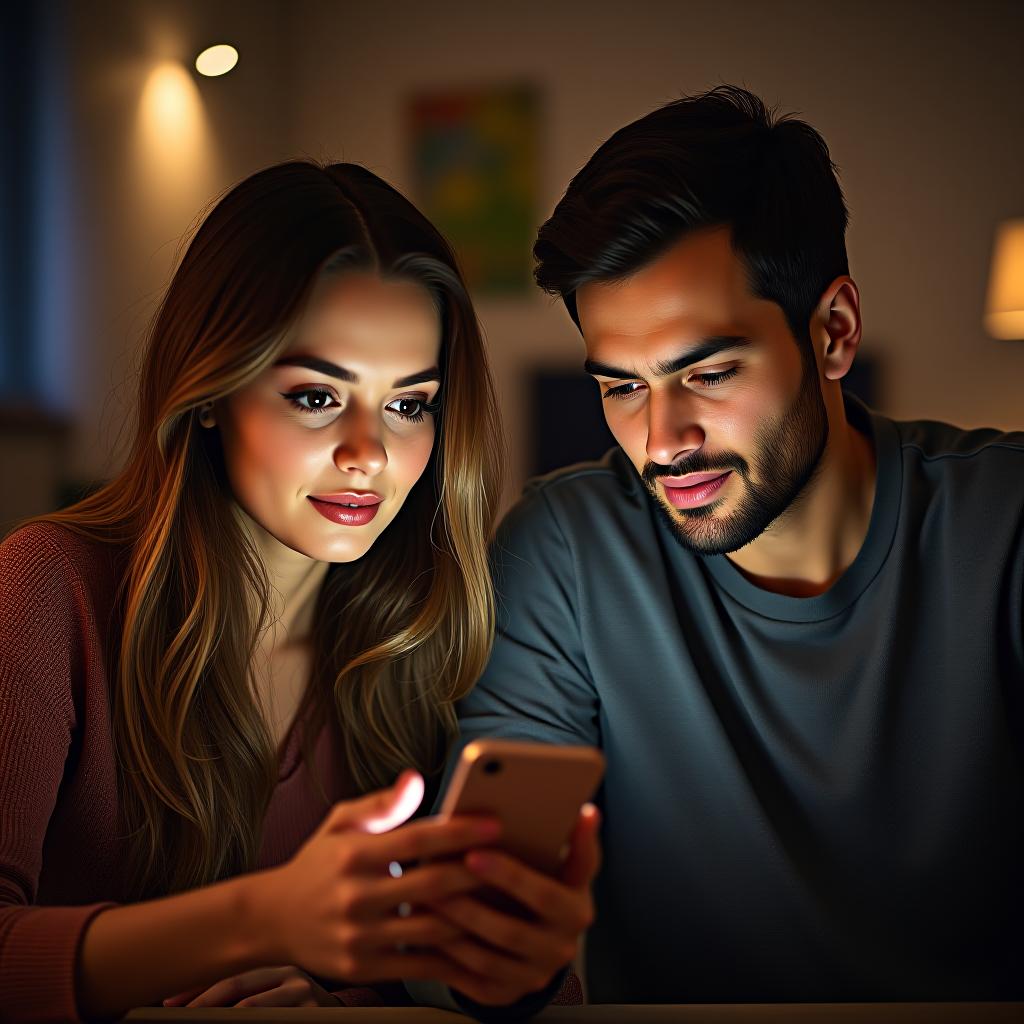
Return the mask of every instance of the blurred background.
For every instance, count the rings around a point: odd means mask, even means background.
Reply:
[[[140,350],[148,324],[188,235],[216,195],[261,166],[298,156],[361,162],[404,191],[446,230],[469,273],[501,400],[511,452],[506,502],[528,475],[606,448],[596,388],[581,375],[582,343],[563,309],[530,284],[529,246],[571,176],[612,131],[670,99],[724,82],[744,85],[784,111],[797,111],[822,132],[838,165],[852,215],[848,241],[852,272],[861,290],[866,331],[857,390],[897,418],[938,418],[969,426],[1024,427],[1024,328],[995,329],[985,307],[1003,301],[990,283],[998,233],[1024,214],[1024,6],[1017,2],[833,2],[829,0],[634,0],[629,4],[520,0],[514,5],[402,0],[360,4],[336,0],[84,0],[16,6],[5,14],[0,61],[0,453],[0,531],[18,517],[50,509],[118,470],[129,428]],[[194,65],[201,50],[224,42],[238,49],[238,65],[220,77],[203,77]]]

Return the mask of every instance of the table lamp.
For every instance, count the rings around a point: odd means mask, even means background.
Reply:
[[[1002,222],[998,227],[993,253],[985,315],[985,325],[989,334],[996,338],[1006,340],[1024,340],[1024,218],[1017,218]]]

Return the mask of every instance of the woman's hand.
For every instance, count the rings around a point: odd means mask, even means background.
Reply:
[[[463,928],[428,906],[433,900],[463,896],[480,886],[480,878],[462,860],[471,849],[492,844],[500,832],[497,821],[479,818],[425,819],[389,832],[409,817],[422,799],[423,781],[415,772],[405,772],[391,789],[335,805],[319,828],[288,863],[247,877],[246,893],[253,926],[268,936],[271,963],[293,963],[314,975],[354,984],[401,978],[412,979],[435,978],[461,991],[475,983],[472,974],[438,952],[441,947],[459,940]],[[401,872],[398,865],[412,861],[430,862]]]
[[[339,1001],[298,968],[289,966],[257,969],[225,979],[206,989],[183,993],[164,1000],[164,1006],[173,1007],[184,1006],[188,1008],[233,1006],[242,1007],[316,1007],[339,1006]]]
[[[531,913],[529,921],[502,912],[468,894],[430,901],[431,908],[465,933],[441,944],[441,951],[469,975],[469,981],[451,986],[479,1004],[507,1005],[544,988],[559,970],[574,961],[581,935],[592,924],[594,913],[590,887],[600,865],[599,813],[593,805],[586,805],[581,811],[570,842],[570,853],[557,880],[533,870],[509,855],[493,850],[469,852],[464,861],[481,883],[511,897]]]

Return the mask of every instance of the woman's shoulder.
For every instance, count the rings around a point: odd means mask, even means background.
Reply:
[[[27,524],[8,535],[0,544],[0,603],[7,605],[11,602],[55,609],[66,606],[75,595],[86,594],[106,602],[113,591],[117,573],[118,548],[57,523],[38,521]]]
[[[29,566],[34,570],[41,569],[76,571],[87,577],[95,570],[102,570],[110,561],[110,546],[101,540],[90,537],[62,524],[43,520],[31,522],[13,531],[0,542],[0,566],[9,571],[22,566]]]

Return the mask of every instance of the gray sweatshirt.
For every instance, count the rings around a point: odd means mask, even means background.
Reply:
[[[589,996],[595,1002],[686,1002],[1022,999],[1024,991],[1024,433],[969,432],[934,422],[896,423],[846,399],[851,422],[874,440],[879,475],[869,529],[859,555],[840,579],[820,597],[794,598],[761,591],[721,556],[695,557],[675,541],[621,450],[534,481],[503,523],[493,551],[500,626],[489,668],[459,709],[463,739],[497,736],[602,746],[609,764],[602,792],[604,865],[595,889],[598,917],[587,944]]]

